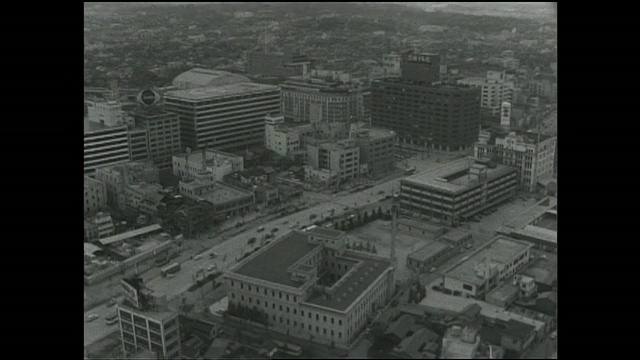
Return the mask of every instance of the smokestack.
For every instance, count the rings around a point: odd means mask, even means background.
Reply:
[[[397,213],[395,207],[391,209],[392,213],[392,233],[391,244],[390,259],[392,262],[395,261],[395,249],[396,237],[397,217]]]

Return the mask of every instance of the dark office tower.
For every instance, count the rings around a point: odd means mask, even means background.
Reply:
[[[266,115],[280,112],[280,88],[275,86],[251,83],[238,83],[225,85],[169,91],[164,94],[164,101],[165,109],[169,112],[177,114],[180,120],[180,134],[182,147],[187,147],[196,150],[208,147],[219,150],[245,149],[249,146],[264,144],[265,134],[264,119]]]
[[[416,83],[427,84],[431,84],[440,80],[440,56],[436,54],[423,53],[421,54],[406,54],[402,56],[401,65],[401,79],[404,81],[410,81]]]
[[[427,146],[441,150],[456,151],[471,147],[479,135],[481,96],[480,90],[465,86],[434,84],[438,79],[440,70],[438,55],[424,54],[415,55],[410,54],[403,57],[402,67],[402,77],[373,80],[372,86],[372,106],[371,110],[373,126],[387,128],[396,131],[399,142],[423,148]]]
[[[158,168],[163,169],[171,168],[172,162],[172,156],[181,152],[180,131],[180,122],[177,114],[169,113],[157,107],[149,107],[139,109],[135,116],[136,126],[146,130],[148,137],[148,143],[149,157]]]

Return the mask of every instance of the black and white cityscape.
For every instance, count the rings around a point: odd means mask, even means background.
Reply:
[[[273,359],[296,358],[409,359],[557,359],[557,3],[385,2],[287,2],[121,3],[84,3],[84,359]]]

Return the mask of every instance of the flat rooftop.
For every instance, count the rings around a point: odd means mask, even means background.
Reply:
[[[428,244],[414,252],[409,255],[409,258],[413,259],[417,261],[424,261],[437,254],[449,248],[450,246],[441,243],[437,241],[433,241]]]
[[[219,204],[228,202],[236,200],[242,198],[254,196],[251,192],[238,189],[232,187],[221,182],[217,182],[215,187],[213,191],[203,196],[203,199],[211,202],[214,204]]]
[[[495,264],[506,264],[514,260],[517,255],[524,251],[532,245],[523,242],[501,236],[498,236],[495,240],[478,249],[470,255],[467,260],[462,260],[446,271],[444,275],[467,283],[479,285],[483,283],[483,279],[476,275],[476,268],[478,264],[488,261]]]
[[[518,229],[511,231],[511,234],[522,237],[524,239],[533,239],[557,245],[557,232],[552,230],[530,225],[526,225],[523,229]]]
[[[557,199],[549,197],[549,205],[541,205],[546,202],[543,200],[537,203],[526,210],[520,215],[510,222],[505,225],[508,227],[518,229],[522,229],[526,226],[530,224],[537,219],[549,212],[554,213],[552,209],[554,209],[557,205]],[[556,216],[558,211],[555,211]]]
[[[472,167],[479,167],[472,157],[467,157],[418,174],[414,175],[402,180],[403,183],[415,184],[424,186],[445,192],[454,193],[460,192],[468,189],[480,183],[477,176],[469,174]],[[490,180],[518,171],[512,167],[502,165],[498,165],[494,168],[486,167],[486,179]]]
[[[325,307],[340,311],[344,311],[381,275],[392,265],[388,261],[369,258],[370,257],[360,256],[356,253],[351,251],[347,251],[342,258],[359,262],[361,265],[356,264],[352,269],[343,276],[348,276],[347,280],[341,281],[334,290],[333,295],[326,298],[322,296],[317,296],[307,299],[306,303]]]
[[[115,235],[99,240],[102,245],[107,245],[120,242],[128,239],[149,234],[153,232],[161,231],[162,227],[158,224],[154,224],[152,225],[130,231],[123,233]]]
[[[208,161],[215,160],[224,160],[229,158],[238,159],[243,157],[238,155],[237,155],[217,150],[209,149],[205,150],[206,154],[206,158]],[[186,154],[174,155],[174,157],[186,159],[188,155],[189,162],[197,162],[201,163],[203,160],[203,151],[195,151],[190,154]],[[209,165],[213,165],[213,163],[209,163]]]
[[[345,233],[343,232],[338,230],[320,227],[315,227],[315,228],[305,231],[310,234],[315,234],[319,236],[337,238],[343,235]]]
[[[257,255],[235,269],[230,270],[230,272],[282,285],[289,286],[297,288],[303,285],[298,282],[292,282],[290,274],[287,272],[288,268],[294,264],[303,257],[322,245],[308,243],[306,234],[300,232],[292,231],[285,235],[280,239],[265,248]]]
[[[191,101],[207,100],[241,94],[260,92],[272,90],[279,90],[278,86],[269,85],[254,83],[239,83],[233,84],[190,89],[169,91],[165,93],[165,98],[170,98]]]
[[[122,125],[110,127],[106,126],[102,124],[90,121],[88,118],[84,118],[84,132],[85,134],[104,130],[127,129],[126,125]]]
[[[519,288],[511,283],[507,283],[495,289],[488,294],[487,298],[491,297],[492,298],[501,301],[507,301],[517,295]]]
[[[445,228],[439,225],[423,221],[419,221],[409,218],[401,218],[396,222],[400,225],[404,225],[421,229],[425,230],[429,232],[437,232],[441,231]]]
[[[457,228],[450,231],[444,234],[440,239],[441,240],[450,241],[454,243],[456,243],[460,241],[471,234],[473,234],[469,231]]]

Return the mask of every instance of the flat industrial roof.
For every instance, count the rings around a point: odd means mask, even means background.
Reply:
[[[557,244],[557,232],[552,230],[530,225],[526,225],[523,229],[518,229],[511,231],[511,234],[522,236],[524,238],[528,239],[530,238],[558,245]]]
[[[450,241],[456,243],[460,241],[472,233],[469,231],[461,229],[457,228],[459,229],[454,229],[446,233],[440,238],[441,240]]]
[[[255,92],[260,92],[270,90],[279,90],[278,86],[269,85],[254,83],[238,83],[236,84],[231,84],[219,86],[214,86],[208,87],[169,91],[165,93],[165,98],[172,98],[184,100],[190,100],[194,101],[201,100],[206,100],[223,97],[240,94]]]
[[[403,225],[412,226],[417,228],[426,230],[430,232],[437,232],[441,231],[445,228],[444,227],[439,225],[423,221],[418,221],[413,219],[407,218],[401,218],[403,219],[398,219],[398,224]]]
[[[207,160],[212,160],[214,159],[219,160],[223,160],[229,158],[242,158],[242,156],[229,153],[217,150],[209,149],[205,149]],[[188,155],[189,162],[203,162],[203,151],[196,151],[188,154],[173,155],[177,158],[182,158],[186,159]]]
[[[472,157],[467,157],[418,174],[414,175],[402,180],[403,183],[411,183],[436,189],[441,191],[453,193],[463,191],[480,183],[476,176],[470,175],[469,170],[475,165],[477,165]],[[498,164],[495,168],[484,167],[487,171],[487,180],[498,178],[512,172],[517,172],[515,168]]]
[[[224,203],[242,198],[253,196],[251,192],[238,189],[232,187],[221,182],[217,182],[215,187],[214,187],[213,191],[203,196],[203,199],[211,202],[214,204],[219,204]]]
[[[293,231],[288,233],[278,240],[262,250],[258,255],[243,264],[238,268],[230,271],[234,273],[274,283],[297,288],[303,284],[291,281],[291,276],[287,271],[289,267],[293,265],[303,257],[321,245],[308,243],[306,234],[299,232]]]
[[[517,255],[524,251],[532,245],[502,236],[498,236],[495,240],[478,249],[466,260],[462,260],[446,271],[445,276],[457,279],[464,282],[480,285],[485,281],[476,275],[476,266],[482,262],[489,261],[492,263],[504,265],[514,260]]]
[[[361,266],[356,265],[342,277],[349,276],[335,288],[332,296],[325,298],[321,295],[316,296],[307,300],[306,303],[317,305],[333,309],[339,311],[344,311],[381,275],[390,267],[390,262],[383,260],[378,260],[367,257],[361,256],[351,251],[347,251],[342,258],[362,262]]]
[[[487,293],[487,298],[491,297],[492,298],[502,301],[507,301],[511,298],[517,295],[519,288],[511,283],[507,283],[495,289],[488,294]]]
[[[127,129],[126,125],[119,125],[111,127],[95,122],[91,121],[87,118],[84,118],[84,132],[85,134],[105,130],[125,130]]]
[[[343,232],[338,230],[320,227],[316,227],[314,228],[305,232],[312,234],[316,234],[320,236],[328,237],[337,238],[343,235],[345,233]]]
[[[432,241],[423,247],[414,252],[409,255],[409,258],[413,259],[417,261],[424,261],[437,254],[449,248],[450,246],[441,243],[437,241]]]
[[[154,224],[152,225],[130,231],[123,233],[115,235],[99,240],[102,245],[106,245],[116,243],[131,238],[147,234],[155,231],[162,230],[162,227],[158,224]]]

